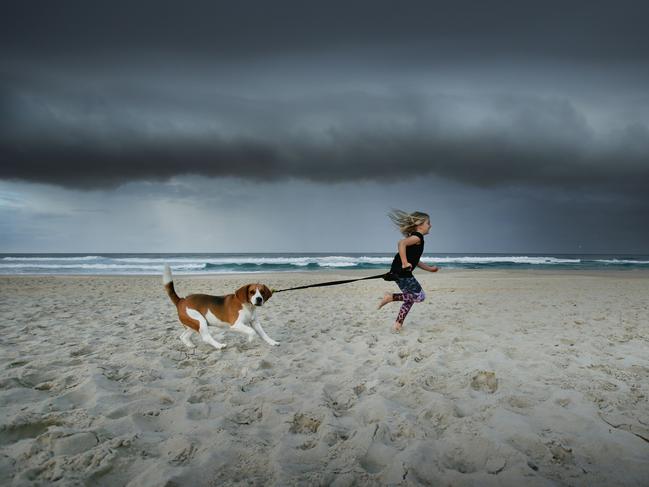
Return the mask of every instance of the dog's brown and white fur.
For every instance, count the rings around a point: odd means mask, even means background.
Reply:
[[[194,332],[198,332],[203,341],[218,349],[224,348],[226,344],[219,342],[212,337],[208,329],[208,325],[227,325],[231,330],[247,335],[250,342],[257,333],[267,344],[276,346],[280,344],[268,336],[261,326],[256,314],[256,307],[261,306],[271,297],[272,293],[268,287],[262,284],[248,284],[238,289],[235,293],[224,296],[214,296],[203,294],[192,294],[182,299],[176,294],[169,266],[165,265],[163,281],[167,293],[177,309],[179,320],[186,327],[180,337],[181,341],[188,347],[195,347],[190,338]]]

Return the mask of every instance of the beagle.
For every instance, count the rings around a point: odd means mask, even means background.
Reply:
[[[261,306],[271,297],[272,293],[268,287],[262,284],[248,284],[238,289],[235,293],[224,296],[214,296],[203,294],[192,294],[182,299],[176,294],[171,273],[169,266],[165,264],[163,282],[166,292],[177,309],[179,319],[185,328],[179,339],[188,347],[195,347],[190,338],[193,331],[199,333],[203,341],[211,345],[218,350],[223,348],[227,345],[216,341],[211,335],[208,329],[208,325],[227,325],[233,331],[247,335],[249,343],[257,333],[269,345],[277,346],[279,343],[271,339],[264,331],[256,315],[256,307]]]

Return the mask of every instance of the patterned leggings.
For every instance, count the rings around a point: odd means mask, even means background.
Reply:
[[[414,303],[423,301],[425,298],[425,294],[419,283],[414,277],[409,277],[405,278],[399,278],[396,282],[402,292],[403,293],[394,293],[392,296],[394,301],[403,301],[396,321],[402,324],[411,308]]]

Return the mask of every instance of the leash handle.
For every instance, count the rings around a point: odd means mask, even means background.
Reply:
[[[321,287],[342,284],[348,283],[365,280],[384,278],[390,274],[385,272],[384,274],[355,279],[342,280],[336,281],[332,281],[321,283],[290,288],[277,290],[275,289],[271,289],[271,292],[276,293],[294,290],[304,289],[314,287]]]

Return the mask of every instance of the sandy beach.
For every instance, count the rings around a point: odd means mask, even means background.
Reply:
[[[0,485],[191,486],[264,485],[641,486],[649,482],[649,272],[503,271],[442,271],[436,274],[416,273],[428,297],[414,306],[400,335],[390,332],[399,304],[391,303],[377,311],[378,301],[385,291],[397,291],[395,284],[377,280],[276,294],[258,311],[265,331],[281,345],[273,348],[259,339],[250,343],[241,335],[213,328],[212,335],[229,346],[220,352],[196,338],[193,352],[178,339],[182,329],[159,277],[0,277]],[[228,294],[244,283],[259,281],[278,288],[371,274],[347,272],[175,277],[177,293]]]

